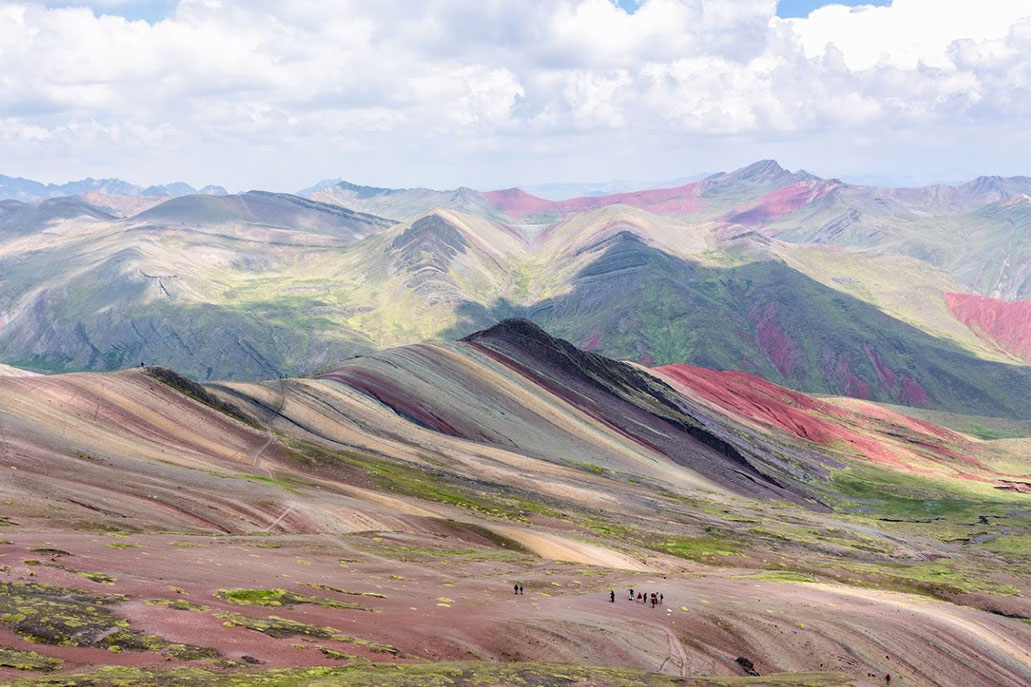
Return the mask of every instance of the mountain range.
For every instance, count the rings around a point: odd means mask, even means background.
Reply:
[[[11,177],[0,174],[0,200],[17,200],[26,202],[91,193],[101,193],[129,197],[155,197],[170,196],[175,197],[194,194],[227,195],[227,191],[223,187],[212,185],[205,186],[199,190],[183,182],[141,187],[119,179],[111,178],[98,179],[90,178],[60,184],[44,183],[19,177]]]
[[[551,201],[516,189],[493,191],[376,188],[341,182],[313,187],[307,197],[259,192],[223,196],[195,195],[155,200],[97,192],[30,202],[7,200],[0,205],[0,361],[41,371],[118,369],[143,363],[166,365],[199,379],[253,379],[312,373],[349,356],[427,340],[459,338],[510,316],[525,317],[586,349],[649,366],[680,363],[749,373],[796,389],[978,416],[1031,419],[1031,339],[1027,314],[1031,178],[982,177],[958,186],[899,189],[858,186],[783,169],[769,160],[671,188]]]

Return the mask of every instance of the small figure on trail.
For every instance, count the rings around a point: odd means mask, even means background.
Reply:
[[[629,591],[629,600],[633,601],[634,599],[634,593],[633,588],[630,588]]]
[[[885,684],[887,685],[891,683],[891,677],[890,673],[885,675]]]
[[[658,599],[655,593],[652,593],[651,600],[652,609],[653,608],[655,608],[658,602]]]
[[[615,596],[614,590],[610,590],[610,602],[614,604]]]
[[[661,592],[659,595],[659,600],[660,604],[663,603],[664,596]]]
[[[642,595],[639,591],[636,597],[638,601],[641,601],[642,599]]]
[[[524,589],[523,585],[520,584],[519,587],[519,594],[522,595],[524,594]]]
[[[519,586],[520,585],[516,584],[514,586],[514,594],[518,595],[519,593]]]

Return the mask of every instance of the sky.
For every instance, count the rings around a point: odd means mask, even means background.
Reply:
[[[991,174],[1031,174],[1031,0],[879,0],[873,4],[786,0],[351,0],[94,0],[90,2],[0,0],[0,173],[55,183],[85,177],[118,177],[143,185],[182,180],[192,184],[294,191],[327,177],[373,185],[496,188],[552,182],[667,179],[738,167],[772,157],[786,167],[854,181],[911,185]]]

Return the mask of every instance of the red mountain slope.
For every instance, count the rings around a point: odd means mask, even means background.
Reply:
[[[981,338],[1004,352],[1008,353],[1026,362],[1031,362],[1031,300],[1007,301],[971,294],[945,293],[944,297],[952,314]]]
[[[638,191],[602,196],[589,196],[557,201],[552,201],[534,196],[517,188],[485,192],[484,197],[501,211],[514,218],[543,214],[555,214],[568,215],[617,204],[623,204],[645,209],[658,214],[670,214],[695,212],[702,209],[704,202],[697,194],[704,184],[696,182],[679,187]]]
[[[790,390],[749,374],[735,371],[719,371],[678,363],[650,370],[686,396],[700,399],[735,416],[747,424],[783,431],[809,442],[848,454],[857,454],[871,461],[915,472],[947,474],[982,481],[992,481],[989,468],[978,459],[979,447],[965,436],[931,423],[911,418],[866,402],[850,401],[847,407]]]

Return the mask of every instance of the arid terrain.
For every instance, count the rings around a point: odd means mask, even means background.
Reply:
[[[317,377],[199,385],[160,367],[101,373],[0,377],[0,592],[0,685],[499,685],[877,685],[957,685],[1025,685],[1031,678],[1031,476],[1025,439],[984,440],[862,401],[806,396],[747,375],[676,365],[650,371],[579,350],[517,319],[457,342],[410,346],[352,359]],[[663,594],[657,605],[630,600],[630,591]]]

